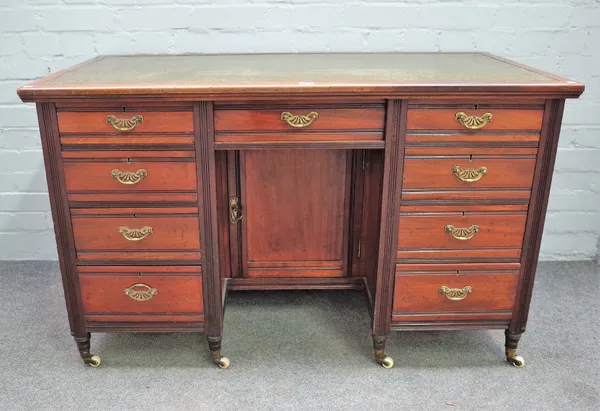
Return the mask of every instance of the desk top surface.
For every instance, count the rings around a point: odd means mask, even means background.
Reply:
[[[232,93],[270,93],[284,91],[290,93],[338,92],[353,93],[413,93],[415,89],[423,92],[435,90],[448,92],[489,90],[496,92],[561,92],[567,97],[576,97],[584,90],[581,84],[485,53],[317,53],[309,54],[136,55],[132,56],[102,56],[46,77],[19,89],[19,95],[25,100],[31,101],[39,98],[115,94],[141,95],[146,94],[181,94],[214,95]]]

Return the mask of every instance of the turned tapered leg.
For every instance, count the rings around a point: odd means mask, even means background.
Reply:
[[[87,333],[85,337],[80,337],[74,336],[75,341],[81,357],[86,365],[88,365],[92,367],[96,367],[100,365],[101,361],[100,357],[97,355],[92,355],[90,352],[90,333]]]
[[[227,357],[221,356],[221,342],[222,336],[211,337],[213,336],[207,336],[207,338],[211,355],[212,361],[216,364],[221,368],[225,369],[229,367],[231,361]]]
[[[376,361],[385,368],[392,368],[394,365],[394,360],[389,356],[385,355],[385,343],[388,336],[379,336],[373,335],[373,346],[375,354]]]
[[[505,332],[506,339],[505,346],[505,352],[507,361],[516,367],[520,368],[524,366],[524,358],[516,354],[519,341],[521,337],[522,333],[510,333],[507,329]]]

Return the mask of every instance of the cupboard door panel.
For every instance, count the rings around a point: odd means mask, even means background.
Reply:
[[[242,220],[244,276],[251,277],[339,277],[345,274],[349,200],[347,187],[349,174],[348,152],[343,150],[259,150],[242,152],[240,157],[241,165],[241,205],[244,216]]]

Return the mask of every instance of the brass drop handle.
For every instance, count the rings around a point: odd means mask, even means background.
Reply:
[[[116,130],[123,131],[130,131],[136,128],[139,124],[143,123],[143,116],[139,115],[134,116],[128,119],[126,118],[122,119],[117,117],[113,115],[108,115],[106,118],[106,123],[112,125]]]
[[[285,121],[289,125],[296,128],[302,128],[307,127],[316,120],[320,117],[318,112],[313,111],[305,115],[294,115],[289,112],[281,112],[281,120]]]
[[[459,166],[452,167],[452,171],[456,178],[464,182],[475,182],[481,179],[487,172],[487,167],[480,167],[476,169],[464,169]]]
[[[463,112],[457,112],[455,115],[455,119],[463,126],[468,129],[480,129],[487,125],[488,123],[492,121],[492,114],[488,112],[480,116],[469,116]]]
[[[472,225],[467,228],[458,228],[452,225],[445,225],[445,231],[449,233],[453,237],[458,240],[466,241],[474,237],[475,233],[477,233],[479,229],[478,225]]]
[[[135,284],[124,290],[125,294],[135,301],[144,302],[149,300],[153,298],[156,294],[157,296],[158,290],[145,284],[139,283]]]
[[[233,224],[237,224],[243,217],[243,213],[242,215],[240,201],[238,197],[230,197],[229,202],[229,214],[230,222]]]
[[[465,299],[472,291],[472,286],[466,286],[462,288],[450,288],[446,286],[441,286],[438,291],[448,299],[454,301],[459,301]]]
[[[138,183],[145,178],[148,174],[146,169],[140,169],[134,172],[124,172],[117,169],[113,169],[110,174],[120,183],[126,185],[134,185]]]
[[[149,226],[145,226],[139,229],[133,229],[122,225],[119,229],[119,233],[121,233],[126,240],[131,241],[140,241],[144,239],[149,235],[153,233],[153,229]]]

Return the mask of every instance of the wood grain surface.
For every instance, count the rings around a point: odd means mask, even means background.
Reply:
[[[242,220],[243,244],[246,276],[258,277],[265,276],[343,276],[344,246],[348,224],[347,207],[347,195],[348,165],[347,152],[343,150],[289,150],[281,151],[265,150],[243,152],[241,169],[242,187],[242,208],[244,216]],[[303,262],[311,261],[308,267]]]
[[[400,216],[398,246],[398,250],[409,249],[443,249],[466,250],[481,248],[521,248],[524,234],[526,217],[526,213],[504,214],[470,212],[465,215],[458,213],[444,213],[428,215],[420,215],[404,214]],[[476,225],[480,228],[470,240],[458,240],[444,230],[446,225],[451,225],[461,228],[465,228]]]
[[[96,133],[124,135],[143,133],[174,133],[193,132],[192,112],[129,112],[125,113],[116,111],[107,111],[105,112],[59,112],[58,117],[59,131],[64,137],[64,133]],[[130,131],[119,131],[106,121],[108,115],[112,115],[120,119],[130,119],[138,115],[142,116],[143,121]]]
[[[134,161],[130,163],[110,161],[100,162],[65,162],[65,171],[66,185],[68,193],[85,192],[122,192],[131,193],[153,191],[171,192],[184,191],[197,191],[195,171],[196,167],[194,161],[180,162]],[[134,184],[123,184],[112,174],[113,170],[118,170],[122,173],[136,173],[140,176],[146,175]],[[142,173],[137,172],[144,169]]]
[[[473,110],[469,110],[459,107],[452,109],[408,109],[407,126],[407,130],[456,130],[469,131],[475,133],[479,131],[498,130],[527,130],[540,131],[542,123],[543,110],[496,109],[496,108]],[[481,116],[485,113],[491,113],[493,117],[491,122],[487,123],[484,127],[479,130],[469,130],[458,122],[455,117],[457,112],[463,112],[469,116]]]
[[[464,273],[432,274],[426,275],[401,272],[396,275],[393,310],[394,314],[405,313],[465,312],[484,311],[508,311],[512,310],[515,298],[518,275],[518,271],[507,273],[499,273],[473,272],[469,271]],[[463,299],[459,301],[450,300],[438,290],[442,286],[457,289],[462,289],[467,286],[472,287],[472,291]]]
[[[434,158],[407,157],[404,164],[403,183],[403,189],[410,190],[474,190],[490,188],[501,189],[512,189],[517,188],[530,189],[532,185],[533,175],[535,164],[535,157],[525,158],[491,158],[476,155],[471,158],[467,156],[458,156],[454,158],[432,157]],[[478,170],[484,166],[487,170],[479,180],[471,182],[464,181],[457,177],[453,171],[453,167],[458,167],[462,170]]]
[[[215,110],[215,130],[217,135],[224,131],[282,131],[292,133],[296,135],[304,131],[343,130],[376,130],[383,131],[384,107],[363,109],[359,108],[349,109],[343,107],[334,109],[328,108],[322,109],[316,103],[313,107],[280,106],[282,108],[266,110],[255,109],[247,110],[235,110],[221,109]],[[285,111],[293,115],[307,115],[312,112],[318,113],[318,117],[305,127],[301,128],[292,127],[280,117]]]
[[[170,275],[166,276],[154,274],[130,274],[106,275],[86,274],[80,278],[82,293],[83,307],[86,314],[163,314],[190,313],[199,314],[203,313],[202,294],[202,279],[201,275],[193,276],[186,276]],[[125,294],[125,290],[135,284],[144,284],[158,291],[149,301],[136,301]],[[131,321],[135,321],[136,317],[132,317]]]
[[[199,223],[198,218],[192,215],[188,216],[171,216],[167,215],[137,216],[132,215],[128,217],[96,216],[80,216],[73,218],[73,231],[77,252],[94,251],[138,251],[161,250],[200,251],[199,230]],[[136,241],[128,241],[118,230],[122,226],[134,229],[140,229],[147,226],[152,228],[152,233],[142,240]]]

